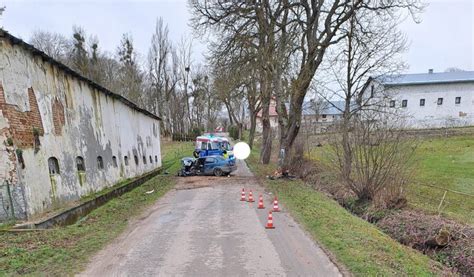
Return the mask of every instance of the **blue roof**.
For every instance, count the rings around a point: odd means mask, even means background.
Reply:
[[[446,72],[432,73],[410,74],[388,75],[384,75],[374,78],[383,84],[388,86],[407,85],[432,84],[451,83],[474,82],[474,71],[458,71],[456,72]]]
[[[327,115],[340,115],[344,111],[345,105],[345,101],[339,100],[335,100],[333,101],[326,101],[322,103],[322,105],[318,111],[320,115],[326,114]],[[317,108],[312,108],[314,102],[310,101],[305,101],[303,104],[303,115],[313,115],[317,112]],[[354,110],[355,103],[354,103],[352,104],[351,105],[351,109]]]

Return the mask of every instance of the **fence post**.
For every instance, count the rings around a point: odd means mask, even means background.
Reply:
[[[447,192],[447,191],[446,189],[441,200],[438,207],[438,216],[440,215],[441,211],[442,210],[440,210],[445,199]]]

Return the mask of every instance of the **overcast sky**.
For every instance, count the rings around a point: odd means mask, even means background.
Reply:
[[[98,0],[94,1],[90,0],[52,0],[48,1],[38,0],[0,0],[0,6],[7,6],[0,22],[0,25],[12,34],[28,41],[34,30],[41,29],[61,33],[67,36],[71,36],[73,25],[82,26],[88,34],[96,35],[99,39],[101,49],[114,53],[123,33],[127,32],[132,34],[137,49],[143,57],[146,55],[157,18],[162,17],[165,23],[169,25],[170,37],[174,42],[178,42],[182,36],[192,36],[193,32],[188,24],[190,15],[185,0],[127,0]],[[426,72],[430,68],[440,72],[449,67],[456,67],[467,70],[474,70],[474,0],[428,0],[429,5],[421,16],[423,22],[417,25],[409,19],[400,27],[407,35],[411,43],[410,50],[403,56],[410,67],[408,73],[415,73]],[[206,41],[195,40],[194,60],[199,61],[203,60],[202,56],[206,49]]]

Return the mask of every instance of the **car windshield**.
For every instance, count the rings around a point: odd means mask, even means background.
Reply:
[[[218,142],[211,142],[210,145],[211,145],[211,149],[214,150],[219,150],[219,146]]]

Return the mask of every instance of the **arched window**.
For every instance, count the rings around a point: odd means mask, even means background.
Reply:
[[[155,155],[155,162],[157,163],[158,162],[157,155]]]
[[[149,159],[150,163],[153,163],[153,160],[151,155],[150,154]]]
[[[124,156],[124,162],[127,167],[129,165],[128,158],[127,156]]]
[[[146,156],[143,156],[143,164],[146,164],[147,163],[146,158]]]
[[[57,159],[54,157],[50,157],[48,160],[49,173],[52,175],[55,174],[60,174],[59,164]]]
[[[136,166],[137,165],[139,164],[139,161],[137,156],[135,154],[134,158]]]
[[[118,166],[117,160],[116,156],[114,156],[112,157],[113,165],[113,166],[117,168]]]
[[[85,171],[85,165],[84,160],[81,156],[77,156],[76,159],[76,166],[78,171],[83,171],[81,172]]]
[[[104,169],[103,158],[100,156],[98,156],[97,159],[97,165],[98,169]]]

